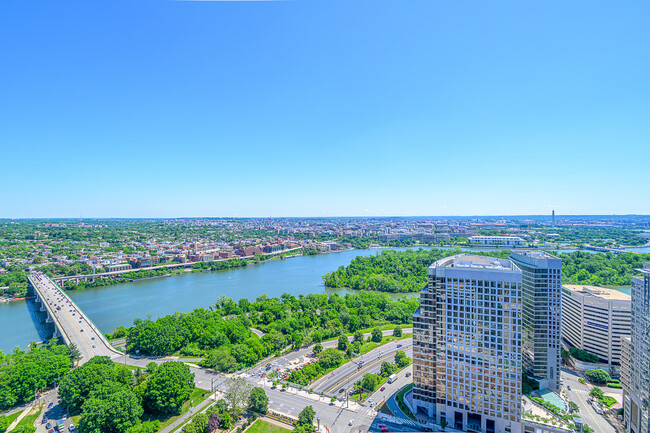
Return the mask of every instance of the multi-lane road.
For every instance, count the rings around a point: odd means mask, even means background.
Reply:
[[[67,295],[51,280],[42,273],[31,273],[29,279],[40,300],[46,307],[60,332],[65,335],[67,339],[77,347],[81,356],[79,362],[83,363],[95,356],[107,356],[111,357],[120,353],[111,347],[103,335]]]
[[[591,388],[590,386],[579,382],[580,375],[568,369],[562,369],[561,376],[563,382],[562,386],[566,393],[569,400],[574,402],[578,405],[582,422],[594,429],[595,433],[615,433],[615,430],[604,417],[596,412],[592,405],[587,402]]]
[[[320,379],[311,386],[315,391],[334,394],[354,383],[362,378],[364,374],[371,373],[379,373],[383,362],[392,362],[398,349],[404,351],[407,356],[412,357],[412,338],[401,340],[388,343],[362,356],[355,358],[353,362],[349,362],[333,372]]]

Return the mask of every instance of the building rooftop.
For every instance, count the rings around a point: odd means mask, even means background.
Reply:
[[[584,296],[599,298],[612,301],[624,301],[631,302],[631,296],[618,290],[594,286],[576,285],[562,285],[563,288],[580,294]]]
[[[468,254],[460,254],[439,260],[431,265],[431,268],[443,267],[464,268],[486,269],[499,270],[512,270],[512,264],[509,260],[504,260],[491,257]]]
[[[513,250],[510,254],[515,254],[533,258],[538,259],[556,259],[558,258],[549,253],[545,251],[539,250]]]

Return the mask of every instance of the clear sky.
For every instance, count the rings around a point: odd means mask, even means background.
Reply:
[[[416,0],[174,1],[126,1],[4,0],[0,6],[0,217],[91,217],[469,215],[542,214],[650,214],[650,3],[646,1],[520,1],[504,2]]]

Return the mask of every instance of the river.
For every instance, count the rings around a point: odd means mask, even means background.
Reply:
[[[294,295],[316,293],[349,293],[347,289],[326,289],[321,276],[340,267],[348,265],[354,257],[376,254],[384,249],[367,249],[292,258],[251,265],[244,268],[213,272],[195,272],[182,275],[68,292],[71,297],[102,332],[112,332],[117,325],[130,326],[135,318],[145,318],[149,315],[153,318],[179,312],[187,312],[197,308],[210,306],[222,295],[236,299],[247,298],[253,300],[263,294],[276,298],[285,292]],[[0,349],[6,353],[16,346],[24,348],[32,341],[43,341],[51,335],[52,325],[41,323],[42,316],[36,315],[35,310],[39,306],[32,301],[16,301],[0,304]],[[466,251],[482,251],[470,248]],[[408,248],[393,248],[402,251]]]

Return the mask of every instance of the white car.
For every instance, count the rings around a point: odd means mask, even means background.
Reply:
[[[351,426],[353,425],[354,421],[354,419],[352,419],[350,420],[348,425]]]

